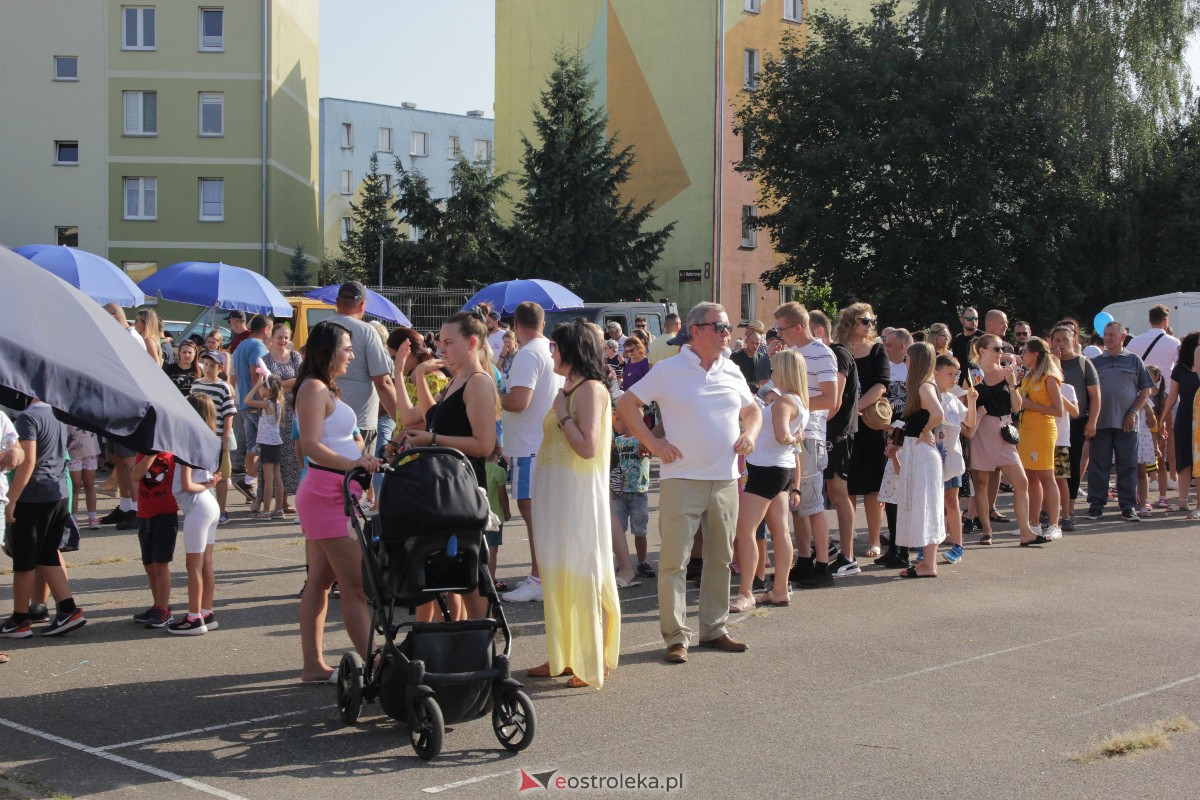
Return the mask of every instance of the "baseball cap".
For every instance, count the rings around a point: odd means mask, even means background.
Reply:
[[[678,347],[688,343],[690,341],[690,337],[685,326],[676,335],[667,342],[668,345]]]
[[[772,328],[766,332],[766,337],[765,337],[767,341],[780,338],[779,330]]]
[[[201,360],[206,359],[206,358],[215,362],[221,366],[226,366],[226,358],[224,353],[212,351],[206,351],[199,356]]]
[[[356,301],[365,299],[366,295],[366,290],[363,284],[357,281],[346,281],[339,288],[337,296],[337,300]]]
[[[755,331],[761,335],[767,331],[765,325],[762,321],[754,319],[747,323],[745,327],[749,330]]]
[[[501,320],[501,314],[496,311],[491,311],[488,316],[494,320]]]
[[[233,319],[244,320],[246,319],[244,312],[238,310],[234,310],[229,312],[225,317],[226,321],[233,320]]]

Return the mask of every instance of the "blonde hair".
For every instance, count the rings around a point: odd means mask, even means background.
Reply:
[[[932,381],[936,356],[933,346],[926,342],[918,342],[909,346],[906,352],[908,369],[908,375],[906,383],[907,397],[902,416],[908,417],[921,410],[920,387],[924,384]]]
[[[1029,337],[1025,344],[1025,348],[1038,354],[1038,359],[1034,369],[1027,374],[1025,381],[1028,381],[1030,386],[1042,381],[1047,377],[1053,377],[1061,383],[1064,378],[1057,358],[1050,351],[1049,345],[1039,337]],[[1037,347],[1030,349],[1036,343]]]
[[[801,405],[807,409],[809,405],[807,371],[805,359],[798,350],[786,349],[777,353],[771,358],[772,372],[772,382],[785,393],[796,395]]]
[[[1003,344],[999,336],[989,333],[985,333],[975,338],[971,345],[971,360],[978,362],[980,357],[980,352],[987,347],[992,345],[992,343]]]
[[[854,303],[839,312],[833,341],[843,344],[847,344],[850,336],[853,332],[860,316],[864,314],[869,314],[874,311],[868,303]]]
[[[216,410],[215,405],[210,397],[204,394],[190,394],[187,398],[188,402],[197,412],[206,425],[215,433],[216,429]]]
[[[378,320],[371,320],[366,323],[371,326],[379,336],[382,342],[386,345],[389,336],[389,332],[386,326]]]
[[[805,307],[798,302],[793,301],[780,305],[774,312],[772,317],[776,320],[785,319],[790,326],[800,325],[807,329],[809,326],[809,314]]]

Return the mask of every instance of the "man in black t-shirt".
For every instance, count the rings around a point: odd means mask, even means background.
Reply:
[[[751,391],[755,392],[759,389],[758,375],[762,362],[768,360],[766,353],[761,351],[762,337],[765,331],[765,326],[761,321],[753,320],[746,326],[745,343],[743,349],[733,353],[730,359],[741,371]]]
[[[972,363],[970,351],[974,339],[982,335],[982,331],[979,328],[979,314],[976,308],[967,307],[960,313],[960,320],[964,331],[953,338],[950,345],[951,352],[960,365],[960,385],[964,382],[969,380],[969,370]]]

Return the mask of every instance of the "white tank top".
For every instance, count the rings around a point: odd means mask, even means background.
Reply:
[[[357,427],[357,415],[350,407],[339,399],[334,398],[334,411],[324,420],[321,441],[334,452],[341,456],[354,460],[358,459],[362,453],[354,440],[354,432]]]
[[[796,408],[797,412],[791,421],[789,432],[792,436],[799,437],[808,420],[809,415],[808,410],[799,405],[797,398],[790,395],[783,395],[762,409],[762,426],[755,442],[755,449],[746,459],[748,464],[761,467],[795,467],[795,455],[794,446],[780,444],[775,437],[773,423],[773,411],[780,402],[788,402]]]

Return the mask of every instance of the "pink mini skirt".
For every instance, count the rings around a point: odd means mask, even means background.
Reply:
[[[312,468],[311,464],[299,486],[295,499],[297,515],[306,538],[310,540],[343,538],[351,535],[349,519],[344,512],[344,503],[342,491],[343,475],[325,470]],[[351,484],[352,495],[357,501],[363,490],[357,482]]]

